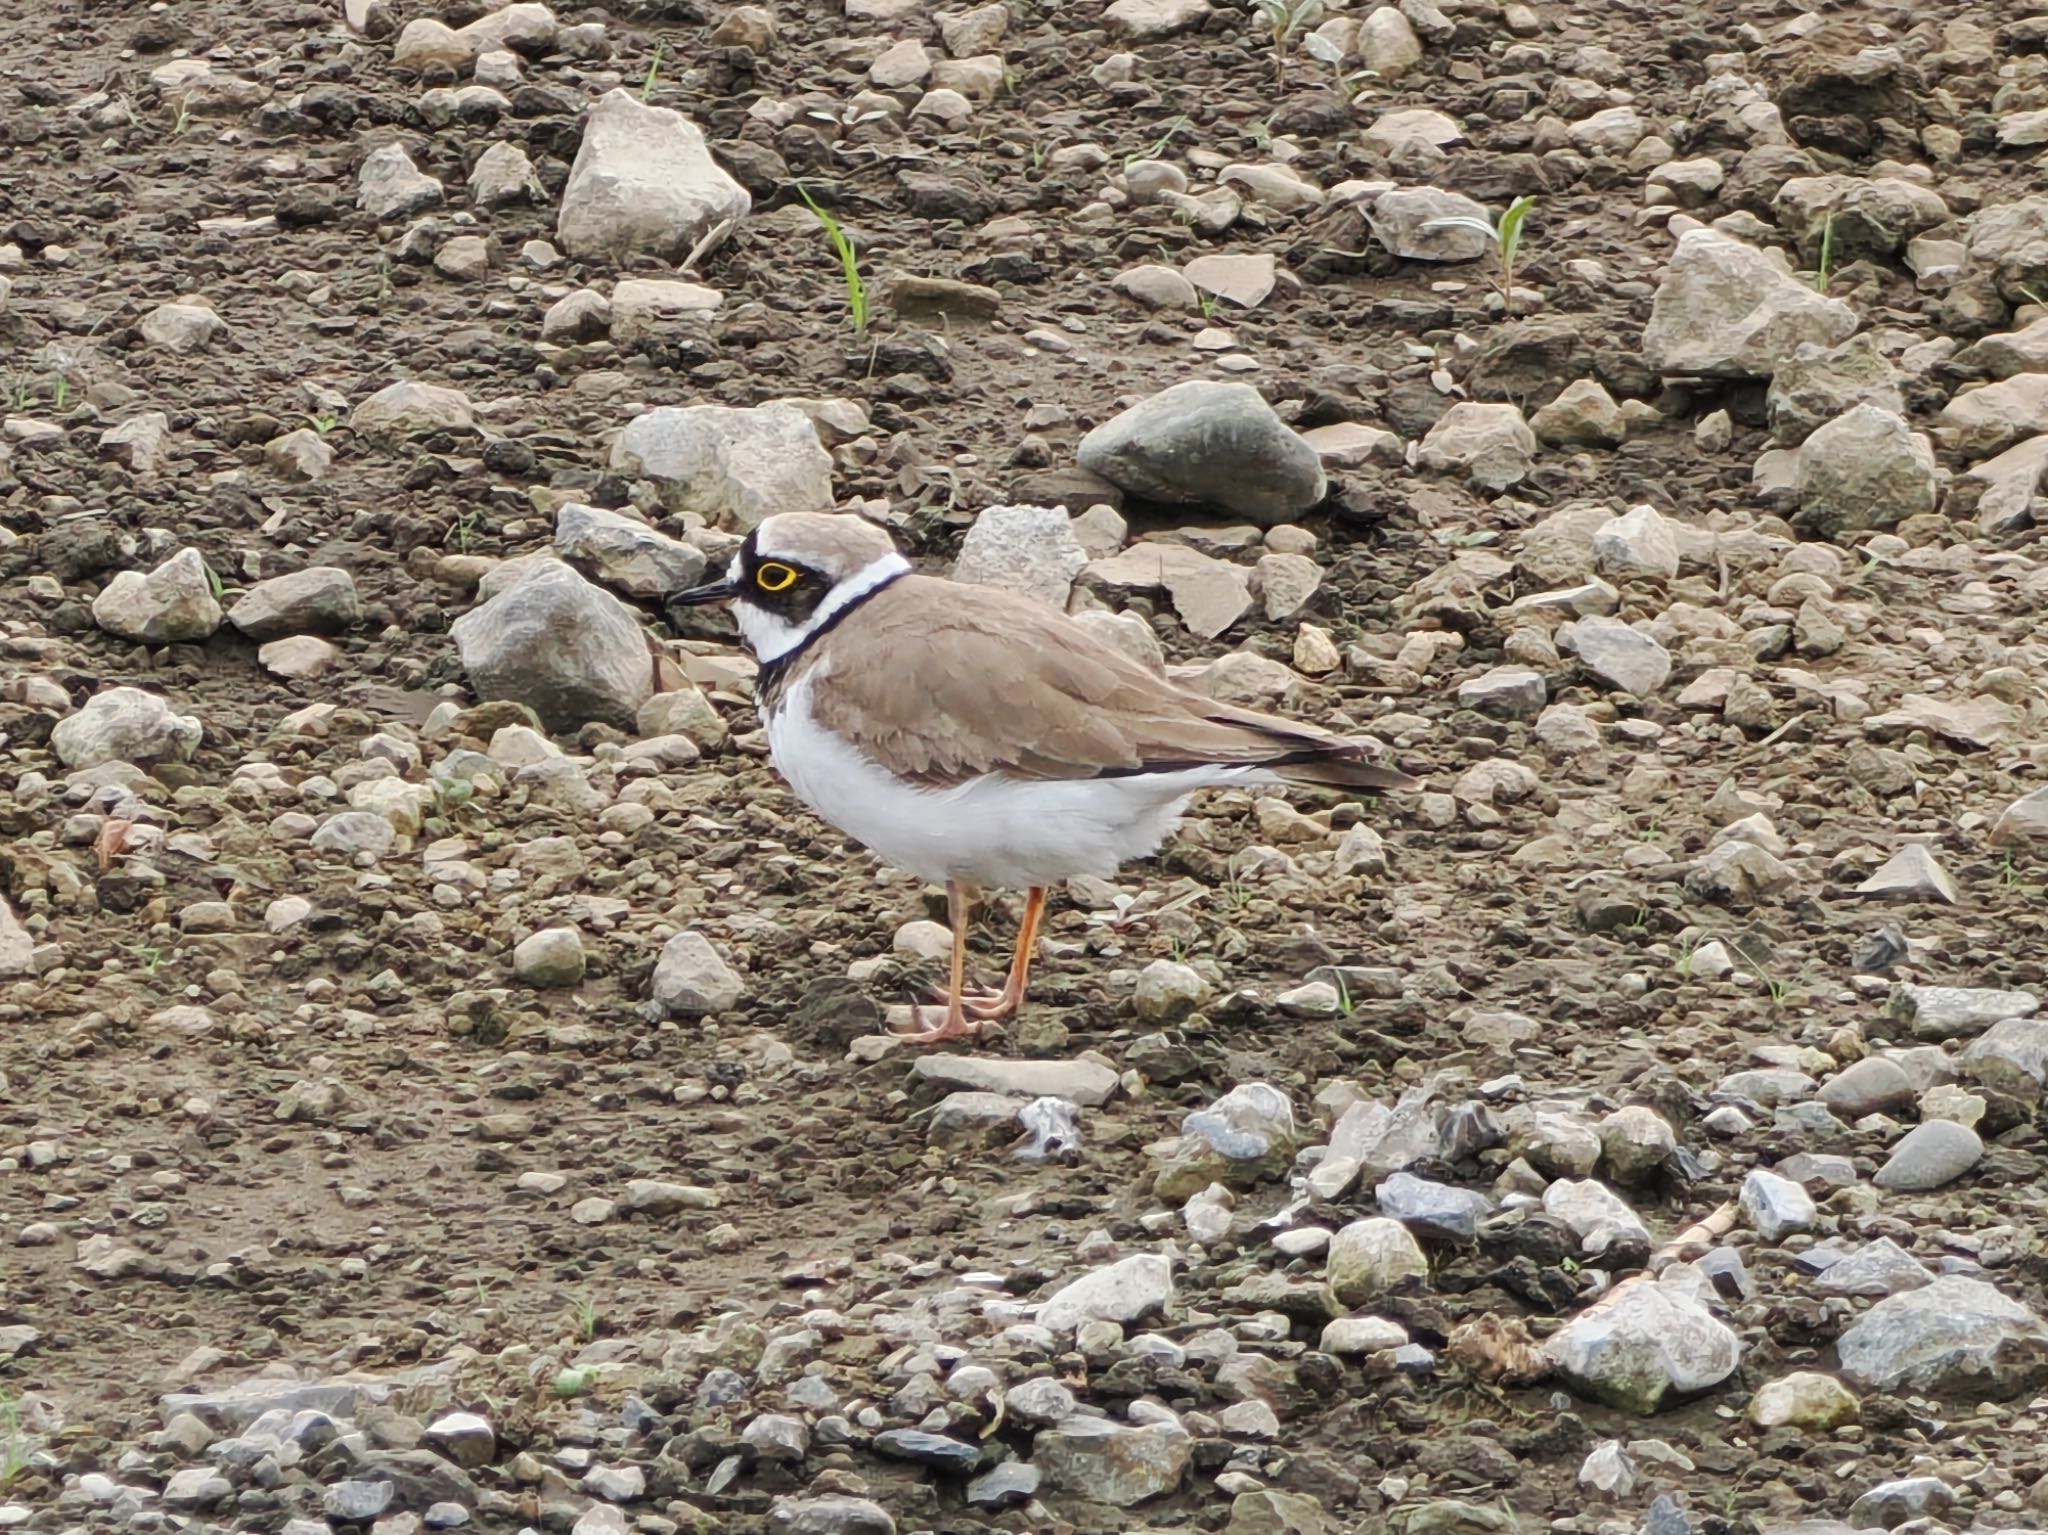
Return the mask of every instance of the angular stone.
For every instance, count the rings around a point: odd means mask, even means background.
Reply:
[[[629,609],[566,565],[550,559],[531,565],[518,579],[455,621],[449,629],[472,687],[482,700],[511,700],[529,706],[550,730],[570,731],[593,719],[630,727],[638,709],[653,693],[653,668],[647,635]]]
[[[1594,1399],[1637,1415],[1648,1415],[1671,1402],[1704,1392],[1734,1373],[1742,1350],[1737,1335],[1710,1314],[1691,1289],[1668,1278],[1662,1282],[1645,1275],[1623,1280],[1586,1310],[1572,1317],[1542,1347],[1568,1385]]]
[[[672,1015],[696,1016],[726,1012],[737,1006],[746,989],[740,976],[730,968],[705,936],[693,929],[685,929],[668,940],[656,965],[652,981],[652,1000]]]
[[[563,194],[557,225],[558,242],[570,256],[623,263],[629,255],[644,253],[676,263],[721,225],[739,223],[751,209],[747,191],[713,160],[702,132],[678,111],[643,104],[631,90],[618,86],[605,94],[587,113],[580,147]]]
[[[1798,452],[1793,484],[1802,514],[1823,537],[1838,538],[1845,533],[1893,528],[1909,518],[1933,511],[1937,500],[1935,451],[1925,435],[1914,431],[1898,414],[1873,404],[1859,404],[1813,432]]]
[[[1846,340],[1858,327],[1857,315],[1848,305],[1822,296],[1760,250],[1719,231],[1701,226],[1683,232],[1654,300],[1651,318],[1642,338],[1643,361],[1654,371],[1666,375],[1767,379],[1802,342],[1831,346]]]
[[[1917,1289],[1888,1297],[1857,1318],[1836,1342],[1843,1373],[1850,1384],[1865,1390],[1959,1392],[1973,1399],[2003,1399],[2031,1389],[2048,1376],[2048,1327],[2031,1310],[1984,1280],[1946,1274]]]
[[[227,613],[227,621],[249,638],[262,641],[300,634],[330,634],[342,632],[361,621],[361,607],[353,575],[337,566],[314,566],[253,584]]]
[[[1021,593],[1065,611],[1075,578],[1088,565],[1088,556],[1074,532],[1071,517],[1064,507],[1020,506],[985,507],[968,530],[950,577],[957,582],[984,585]]]
[[[1134,495],[1170,505],[1210,505],[1264,525],[1282,522],[1322,501],[1328,488],[1316,450],[1283,423],[1255,388],[1245,384],[1190,380],[1159,392],[1088,432],[1076,451],[1080,465]]]
[[[635,417],[618,436],[609,459],[614,472],[651,481],[667,510],[747,530],[774,512],[826,512],[833,509],[831,457],[821,444],[811,419],[794,405],[773,403],[748,409],[711,405],[658,408]]]
[[[564,559],[583,568],[610,587],[638,598],[659,598],[684,590],[699,583],[707,564],[702,550],[669,536],[624,513],[571,502],[557,510],[553,547]]]
[[[186,547],[147,574],[131,570],[119,572],[92,602],[94,621],[109,634],[150,644],[188,643],[206,640],[222,625],[222,611],[215,594],[215,580],[198,550]]]
[[[1167,1309],[1174,1293],[1170,1260],[1161,1254],[1139,1253],[1079,1277],[1055,1293],[1039,1307],[1038,1324],[1064,1336],[1088,1320],[1104,1320],[1128,1324]]]
[[[1130,1507],[1177,1490],[1184,1480],[1193,1456],[1193,1440],[1186,1430],[1172,1423],[1155,1423],[1133,1428],[1094,1418],[1075,1418],[1038,1434],[1033,1444],[1033,1458],[1051,1486],[1086,1500],[1118,1507]]]

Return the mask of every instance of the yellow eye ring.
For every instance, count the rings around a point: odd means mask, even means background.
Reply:
[[[788,590],[800,579],[800,573],[790,565],[770,562],[762,565],[756,571],[756,585],[766,592],[777,593]]]

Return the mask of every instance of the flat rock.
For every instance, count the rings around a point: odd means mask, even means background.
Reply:
[[[2030,1389],[2048,1376],[2048,1323],[1987,1281],[1947,1274],[1920,1288],[1884,1298],[1855,1320],[1836,1342],[1844,1378],[1858,1389],[1961,1392],[1972,1399],[2002,1399]]]
[[[911,1067],[915,1081],[933,1084],[946,1091],[991,1092],[1022,1099],[1061,1097],[1083,1108],[1098,1107],[1114,1095],[1120,1085],[1118,1075],[1108,1067],[1089,1061],[1005,1060],[980,1056],[922,1056]]]
[[[1669,678],[1673,664],[1670,653],[1654,638],[1617,619],[1595,616],[1575,620],[1556,631],[1560,648],[1575,656],[1593,678],[1604,686],[1646,698],[1655,694]]]
[[[1882,898],[1932,899],[1953,905],[1957,903],[1958,895],[1952,879],[1923,843],[1906,843],[1878,869],[1856,887],[1856,894]]]
[[[1129,1428],[1104,1419],[1076,1418],[1037,1434],[1032,1457],[1051,1487],[1090,1501],[1118,1507],[1130,1507],[1179,1489],[1192,1461],[1194,1441],[1184,1428],[1164,1422]]]
[[[1167,388],[1091,430],[1076,449],[1079,464],[1131,494],[1170,505],[1208,505],[1266,526],[1284,521],[1322,501],[1328,487],[1317,451],[1282,421],[1255,388],[1245,384],[1192,380]]]
[[[1045,1301],[1038,1310],[1038,1324],[1064,1336],[1089,1319],[1129,1323],[1166,1310],[1174,1295],[1170,1260],[1161,1254],[1139,1253],[1076,1278]]]
[[[348,570],[334,566],[314,566],[254,583],[226,614],[228,622],[249,638],[262,641],[302,634],[331,634],[343,632],[361,621],[361,605],[353,576]]]

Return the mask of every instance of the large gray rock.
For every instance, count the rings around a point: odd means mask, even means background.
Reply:
[[[1964,1175],[1982,1159],[1985,1147],[1973,1128],[1952,1120],[1932,1119],[1916,1127],[1902,1138],[1872,1180],[1878,1187],[1894,1191],[1919,1192],[1941,1187]]]
[[[1125,1508],[1179,1489],[1192,1459],[1194,1441],[1184,1428],[1168,1422],[1129,1428],[1103,1419],[1076,1417],[1036,1435],[1032,1457],[1053,1487],[1090,1501]]]
[[[1347,1307],[1370,1303],[1410,1279],[1427,1277],[1428,1263],[1411,1232],[1398,1220],[1382,1216],[1352,1222],[1336,1231],[1329,1245],[1324,1278],[1338,1301]]]
[[[768,1511],[768,1527],[772,1535],[897,1535],[898,1525],[886,1509],[868,1499],[834,1493],[828,1496],[778,1499]]]
[[[612,447],[611,468],[624,475],[650,480],[667,508],[748,529],[775,512],[832,510],[831,461],[809,416],[791,404],[773,403],[748,409],[709,405],[658,408],[641,414],[626,426]]]
[[[1653,370],[1666,375],[1748,378],[1767,378],[1802,342],[1834,347],[1857,329],[1857,315],[1845,304],[1822,296],[1760,250],[1709,227],[1684,232],[1656,294],[1642,342],[1643,359]]]
[[[1909,518],[1934,510],[1938,487],[1934,449],[1925,434],[1915,432],[1897,413],[1873,404],[1860,404],[1814,431],[1798,452],[1793,484],[1803,517],[1828,539],[1859,531],[1892,528]]]
[[[440,205],[446,192],[441,181],[421,171],[401,144],[385,144],[369,153],[358,172],[358,206],[378,220],[393,220]]]
[[[92,615],[100,628],[119,637],[154,644],[194,642],[208,638],[221,626],[223,616],[209,569],[197,549],[185,548],[147,574],[132,570],[119,572],[92,602]]]
[[[84,769],[116,760],[144,766],[160,761],[187,759],[203,739],[203,727],[196,717],[176,714],[163,698],[138,688],[119,687],[94,695],[80,710],[55,723],[50,743],[59,761],[69,769]]]
[[[1954,1391],[1975,1399],[2011,1397],[2048,1378],[2048,1327],[2037,1314],[1984,1280],[1946,1274],[1919,1288],[1881,1300],[1852,1324],[1837,1341],[1842,1371],[1851,1384],[1867,1390]]]
[[[1318,452],[1281,420],[1257,390],[1246,384],[1192,380],[1165,389],[1090,431],[1077,447],[1079,464],[1131,494],[1170,505],[1209,505],[1264,525],[1283,522],[1320,502],[1328,488]]]
[[[1642,1275],[1625,1280],[1563,1326],[1542,1345],[1566,1383],[1591,1398],[1623,1410],[1645,1415],[1673,1402],[1714,1387],[1734,1372],[1742,1350],[1737,1335],[1708,1311],[1699,1294],[1706,1286],[1685,1283],[1668,1273],[1662,1281]]]
[[[554,545],[556,552],[611,587],[639,598],[659,598],[697,584],[706,566],[706,555],[694,546],[671,537],[624,513],[570,502],[557,511]]]
[[[473,689],[482,700],[511,700],[531,707],[549,729],[566,732],[594,720],[632,727],[638,707],[653,694],[653,665],[647,637],[629,608],[564,564],[550,559],[533,565],[517,580],[454,622],[450,631]]]
[[[1419,445],[1417,467],[1427,470],[1459,473],[1480,489],[1499,492],[1515,485],[1528,476],[1537,446],[1536,437],[1516,405],[1466,401],[1453,405],[1431,428]]]
[[[652,1000],[673,1015],[694,1016],[723,1012],[735,1007],[744,993],[744,983],[700,932],[686,928],[666,942],[652,978]]]
[[[1960,1057],[1960,1071],[1970,1079],[2031,1099],[2040,1097],[2048,1081],[2048,1020],[2016,1017],[1999,1021],[1968,1046]]]
[[[1941,411],[1934,426],[1945,446],[1972,460],[1992,457],[2026,440],[2048,432],[2048,373],[2024,373],[1957,394]]]
[[[1896,369],[1883,354],[1874,335],[1865,332],[1834,348],[1802,343],[1783,359],[1771,378],[1766,401],[1772,438],[1784,446],[1797,446],[1820,427],[1855,406],[1867,403],[1902,416],[1906,409]]]
[[[1971,217],[1967,251],[1973,264],[1991,273],[2005,298],[2015,304],[2034,301],[2048,294],[2048,195],[2038,195],[2025,199],[1983,207]]]
[[[354,577],[345,569],[333,566],[315,566],[255,583],[228,611],[227,620],[246,637],[261,641],[292,635],[337,633],[352,627],[362,615]]]
[[[952,580],[1021,592],[1064,611],[1075,579],[1088,562],[1088,556],[1073,530],[1071,516],[1065,507],[1015,505],[987,507],[968,530],[952,573]]]
[[[1165,1310],[1173,1296],[1171,1265],[1166,1255],[1141,1252],[1076,1278],[1043,1303],[1038,1314],[1038,1323],[1058,1335],[1068,1334],[1087,1320],[1101,1320],[1129,1323]]]
[[[554,44],[560,26],[548,6],[524,0],[499,8],[458,29],[428,16],[408,22],[393,46],[393,62],[399,69],[420,72],[440,64],[460,74],[467,72],[484,53],[507,51],[537,56]]]
[[[629,89],[613,88],[592,107],[586,119],[582,141],[563,194],[556,233],[564,250],[572,256],[622,263],[628,255],[642,253],[677,262],[719,225],[743,219],[752,205],[747,191],[712,160],[703,133],[678,111],[642,104]]]

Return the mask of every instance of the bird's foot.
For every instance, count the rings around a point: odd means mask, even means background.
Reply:
[[[918,1032],[895,1033],[892,1037],[900,1043],[924,1045],[978,1037],[980,1027],[979,1017],[967,1017],[964,1012],[954,1013],[944,1006],[921,1006],[913,1009],[913,1016],[919,1024],[934,1015],[941,1021]]]
[[[1007,1021],[1019,1012],[1022,998],[1006,989],[1002,991],[977,991],[963,998],[963,1009],[969,1018],[981,1022]]]

